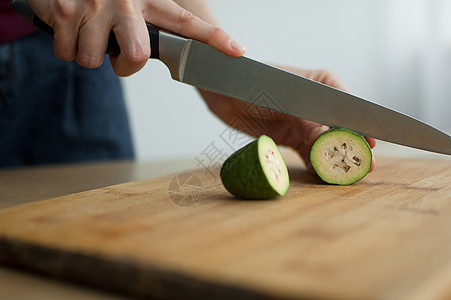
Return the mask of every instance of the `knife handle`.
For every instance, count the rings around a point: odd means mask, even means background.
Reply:
[[[43,21],[37,16],[35,14],[29,6],[24,0],[15,0],[11,2],[11,7],[20,15],[29,21],[33,24],[38,28],[54,37],[54,32],[53,28]],[[150,39],[151,53],[150,58],[159,59],[159,35],[160,29],[152,24],[146,23],[146,24]],[[110,31],[109,35],[107,48],[105,53],[111,55],[118,55],[120,52],[120,47],[117,41],[114,31]]]

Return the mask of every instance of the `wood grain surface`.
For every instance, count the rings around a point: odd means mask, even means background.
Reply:
[[[287,196],[269,201],[237,201],[225,191],[215,173],[211,174],[202,169],[150,179],[130,182],[0,210],[0,260],[3,264],[27,268],[56,277],[139,297],[174,298],[196,298],[208,296],[212,298],[281,299],[451,299],[451,160],[379,158],[376,170],[361,181],[351,186],[332,186],[323,184],[301,167],[299,162],[291,156],[289,162],[291,185]]]

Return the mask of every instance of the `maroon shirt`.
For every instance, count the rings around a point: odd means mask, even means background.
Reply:
[[[36,27],[21,17],[10,8],[10,2],[13,0],[0,0],[0,43],[9,41],[25,36],[34,32],[38,30]]]

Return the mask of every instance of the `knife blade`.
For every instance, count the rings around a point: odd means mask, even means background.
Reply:
[[[451,136],[415,118],[351,94],[309,79],[245,57],[231,57],[199,41],[187,39],[147,24],[151,43],[151,57],[161,60],[169,68],[172,79],[203,89],[239,99],[243,101],[283,113],[329,126],[349,128],[365,136],[405,146],[443,154],[451,155]],[[49,34],[53,34],[53,29],[38,18],[24,0],[14,0],[11,5],[19,14]],[[106,54],[118,54],[120,50],[113,32],[111,32]],[[256,101],[264,93],[266,101]]]

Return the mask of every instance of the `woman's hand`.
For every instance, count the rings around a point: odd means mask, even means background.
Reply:
[[[235,120],[239,118],[241,125],[243,122],[247,125],[239,128],[239,129],[250,135],[257,137],[263,134],[270,136],[277,144],[287,146],[293,148],[300,154],[310,171],[314,172],[310,162],[310,152],[313,144],[320,134],[328,130],[329,127],[309,121],[298,118],[259,107],[255,107],[255,109],[249,109],[252,104],[249,104],[236,99],[202,90],[199,90],[211,110],[221,119],[229,125],[233,126]],[[329,72],[320,70],[318,71],[293,68],[287,67],[283,67],[283,69],[336,88],[346,91],[348,90],[339,77]],[[371,148],[375,148],[376,142],[374,138],[366,138]],[[250,114],[249,111],[258,111],[258,117],[256,118],[255,114]],[[374,169],[374,157],[373,162],[372,169]]]
[[[144,66],[150,56],[150,42],[145,22],[149,23],[178,34],[204,42],[231,56],[242,56],[246,49],[223,30],[204,21],[171,0],[29,0],[27,1],[38,17],[54,29],[54,47],[56,56],[64,60],[76,60],[80,65],[90,68],[98,67],[102,63],[107,46],[109,33],[113,29],[121,50],[118,56],[110,56],[113,68],[118,75],[127,76],[136,72]]]

